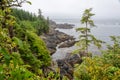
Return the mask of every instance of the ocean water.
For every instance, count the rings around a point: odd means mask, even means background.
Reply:
[[[112,44],[112,42],[109,36],[120,36],[120,21],[118,20],[95,20],[95,23],[96,27],[91,28],[91,33],[98,39],[102,40],[106,42],[107,43],[103,44],[103,48],[102,48],[103,50],[106,49],[106,45],[108,44]],[[80,20],[78,19],[55,19],[53,20],[57,23],[66,23],[73,24],[75,25],[73,29],[56,29],[58,30],[72,36],[76,38],[76,40],[79,40],[79,37],[80,33],[78,32],[76,32],[76,28],[84,26],[80,24]],[[52,57],[54,60],[59,59],[65,58],[66,54],[67,54],[73,51],[79,47],[73,46],[72,47],[66,48],[58,48],[57,46],[57,51],[53,55]],[[100,53],[96,47],[95,46],[91,46],[90,49],[91,52],[92,50],[93,54],[94,55],[100,55]]]
[[[92,28],[91,27],[91,32],[95,37],[104,41],[108,43],[112,43],[110,41],[110,37],[108,36],[120,36],[120,20],[94,20],[94,22],[96,26]],[[80,24],[80,20],[78,19],[55,19],[53,20],[57,22],[55,23],[65,23],[74,24],[75,25],[73,29],[56,29],[58,30],[65,33],[69,35],[71,35],[75,37],[77,39],[80,33],[78,32],[76,32],[76,28],[84,26]]]

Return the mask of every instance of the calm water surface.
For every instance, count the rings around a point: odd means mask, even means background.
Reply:
[[[119,21],[115,21],[111,22],[113,21],[108,22],[110,21],[97,22],[96,20],[95,24],[96,22],[96,27],[95,27],[91,29],[91,33],[94,34],[95,37],[106,42],[106,44],[104,44],[103,49],[105,49],[105,45],[109,44],[113,44],[112,43],[110,40],[109,36],[119,36],[120,34],[120,26]],[[78,38],[80,34],[79,32],[76,32],[76,28],[80,27],[81,25],[80,26],[80,21],[77,19],[75,19],[71,20],[73,19],[66,20],[60,19],[56,19],[58,20],[54,20],[58,23],[66,23],[73,24],[75,25],[73,29],[56,29],[67,34],[75,37],[77,41],[78,40],[80,39]],[[59,59],[65,58],[66,54],[71,52],[75,50],[75,49],[79,47],[73,46],[72,47],[66,48],[58,48],[57,46],[57,50],[52,56],[52,57],[54,60]],[[97,49],[93,46],[91,46],[90,49],[91,52],[92,50],[93,54],[94,55],[100,55],[100,54]]]

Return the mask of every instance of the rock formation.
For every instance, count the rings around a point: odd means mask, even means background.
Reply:
[[[71,41],[70,40],[73,42],[68,44],[67,42],[66,46],[63,45],[63,47],[65,47],[69,46],[67,47],[74,46],[72,44],[75,39],[75,38],[72,37],[74,36],[70,36],[64,33],[54,29],[56,28],[58,24],[57,25],[54,21],[50,21],[50,26],[49,33],[45,34],[44,33],[41,37],[45,42],[47,47],[51,54],[51,56],[54,52],[55,54],[56,48],[56,47],[59,43],[67,41]],[[66,25],[65,23],[64,27]],[[68,24],[67,23],[67,25],[68,25]],[[61,47],[62,47],[62,46],[61,45]]]
[[[59,67],[60,69],[60,74],[61,80],[62,80],[63,75],[64,76],[67,76],[70,80],[74,80],[73,79],[74,65],[77,64],[81,64],[83,60],[82,61],[82,57],[87,57],[88,56],[87,53],[83,52],[81,52],[78,54],[70,55],[65,58],[66,59],[57,60],[58,69]]]

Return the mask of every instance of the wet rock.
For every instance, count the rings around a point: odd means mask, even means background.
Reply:
[[[55,54],[57,44],[61,43],[62,42],[70,40],[74,40],[73,36],[70,36],[62,32],[60,32],[57,30],[54,29],[58,26],[57,25],[56,23],[51,21],[50,26],[49,33],[45,34],[44,33],[41,37],[45,42],[47,47],[51,54],[51,56],[54,52]],[[67,25],[68,25],[68,24],[67,23]],[[70,45],[69,44],[69,46],[70,46]]]
[[[73,40],[69,40],[64,42],[57,48],[62,48],[69,47],[73,46],[77,41]]]
[[[56,50],[56,48],[57,44],[58,44],[65,41],[73,39],[71,40],[74,40],[74,38],[70,36],[58,31],[54,31],[54,33],[46,34],[44,34],[44,37],[41,37],[45,42],[48,49],[50,50],[51,54],[53,54]],[[69,46],[70,46],[70,45],[69,44]]]

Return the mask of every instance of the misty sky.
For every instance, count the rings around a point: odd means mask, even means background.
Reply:
[[[32,2],[32,5],[24,4],[22,8],[23,9],[24,9],[31,12],[36,13],[37,13],[38,9],[41,9],[43,13],[43,15],[51,17],[51,18],[54,17],[58,16],[63,17],[80,17],[83,11],[87,8],[93,8],[93,12],[97,15],[94,17],[99,18],[116,18],[120,19],[120,0],[28,0]]]

